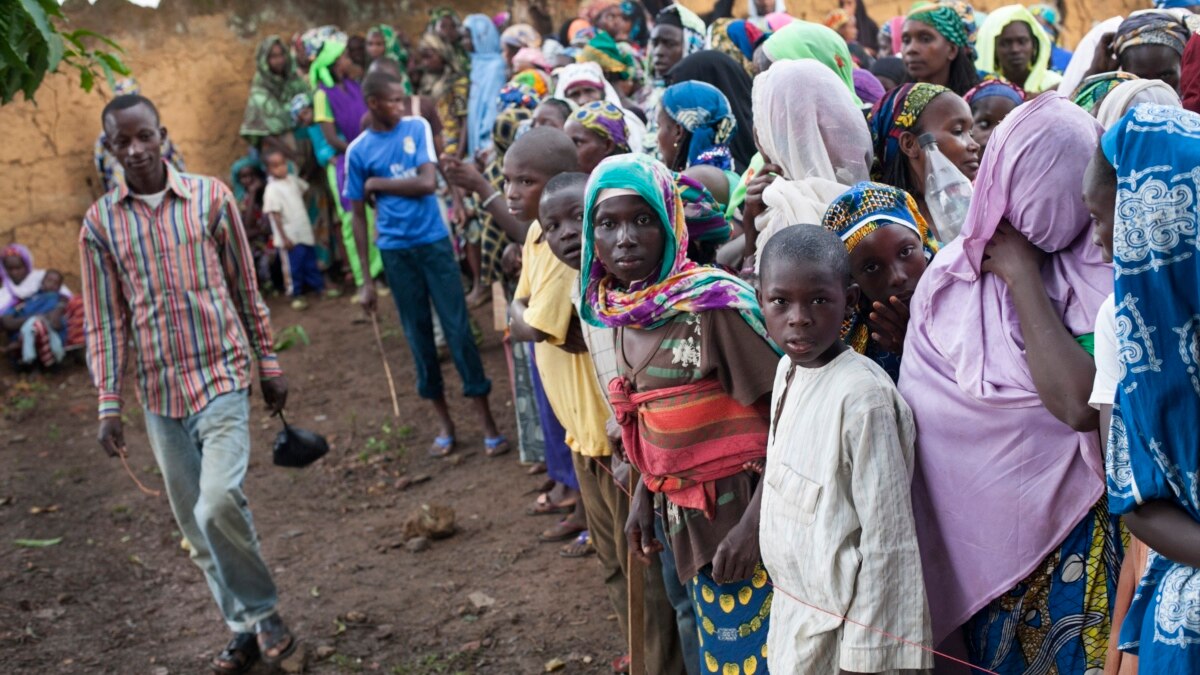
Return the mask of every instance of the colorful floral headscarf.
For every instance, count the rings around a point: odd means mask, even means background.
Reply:
[[[311,95],[307,92],[302,92],[295,95],[291,100],[289,104],[289,113],[294,125],[298,125],[299,121],[300,115],[304,110],[312,107],[313,103]]]
[[[1072,101],[1094,116],[1103,98],[1117,86],[1123,82],[1138,79],[1135,75],[1121,71],[1114,71],[1090,76],[1084,80],[1071,95]]]
[[[707,41],[708,47],[726,54],[741,66],[751,78],[758,73],[752,62],[754,45],[763,34],[759,28],[745,19],[734,19],[725,18],[716,20],[710,27]]]
[[[1120,24],[1112,43],[1112,50],[1119,57],[1127,49],[1141,45],[1162,45],[1170,47],[1182,57],[1183,52],[1190,37],[1190,31],[1182,20],[1169,11],[1147,10],[1133,13]]]
[[[823,22],[824,25],[836,31],[850,22],[851,18],[851,14],[844,9],[840,8],[835,8],[827,14]]]
[[[347,41],[345,34],[333,24],[306,30],[297,40],[307,62],[311,63],[318,56],[327,40],[336,36],[343,42]]]
[[[901,152],[899,140],[903,132],[910,131],[916,126],[921,114],[931,101],[938,96],[952,91],[945,87],[929,83],[906,83],[887,93],[873,108],[868,119],[874,146],[874,161],[871,174],[873,180],[879,181],[884,167],[894,162]]]
[[[504,30],[500,37],[502,46],[508,46],[515,47],[519,49],[526,48],[537,48],[541,46],[542,42],[542,37],[531,25],[522,23],[513,25]]]
[[[740,279],[713,267],[701,266],[687,258],[688,236],[680,190],[670,171],[660,162],[644,155],[627,154],[607,158],[598,165],[589,179],[586,192],[581,264],[581,318],[596,326],[653,329],[680,314],[725,309],[735,309],[756,333],[767,338],[763,317],[753,289]],[[596,257],[594,211],[611,190],[636,194],[655,210],[665,231],[663,258],[658,274],[627,289],[617,288],[612,277]]]
[[[971,35],[961,16],[953,7],[946,5],[933,5],[919,8],[908,15],[907,19],[924,23],[932,27],[950,42],[962,48],[971,48]]]
[[[661,106],[671,118],[689,132],[690,138],[687,150],[687,165],[708,164],[723,170],[730,170],[731,158],[728,144],[737,125],[728,100],[720,90],[709,84],[697,81],[688,81],[670,86],[664,91],[661,101]]]
[[[903,190],[877,182],[861,182],[854,186],[831,204],[824,217],[822,225],[842,238],[848,252],[852,252],[867,236],[887,225],[900,225],[913,231],[921,241],[926,261],[930,260],[940,247],[932,237],[927,223],[921,214],[913,197]],[[857,312],[843,322],[842,340],[860,354],[867,354],[870,332],[864,316]]]
[[[1043,4],[1029,6],[1028,10],[1042,26],[1053,43],[1057,44],[1061,31],[1061,16],[1058,9],[1050,5]]]
[[[683,56],[685,57],[704,48],[705,37],[707,30],[703,20],[696,13],[679,3],[675,3],[667,6],[659,12],[656,18],[656,24],[669,25],[682,29],[683,34]]]
[[[523,108],[533,111],[540,102],[540,98],[532,88],[515,78],[500,90],[498,98],[498,110],[502,111],[512,108]]]
[[[963,98],[969,105],[975,101],[998,96],[1011,101],[1018,106],[1026,100],[1026,94],[1021,88],[1004,80],[990,78],[983,81],[964,94]]]
[[[572,114],[572,119],[578,122],[590,131],[607,140],[611,140],[619,152],[627,153],[631,151],[624,111],[615,105],[606,101],[594,101],[583,106]]]
[[[583,49],[579,56],[579,62],[593,62],[599,64],[606,76],[614,76],[622,80],[627,80],[633,78],[636,67],[636,61],[628,54],[622,51],[617,43],[610,34],[603,30],[599,30]]]

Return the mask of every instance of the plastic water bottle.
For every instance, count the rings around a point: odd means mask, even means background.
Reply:
[[[947,244],[959,235],[966,220],[973,192],[971,181],[939,150],[934,134],[926,133],[917,138],[926,156],[925,200],[941,242]]]

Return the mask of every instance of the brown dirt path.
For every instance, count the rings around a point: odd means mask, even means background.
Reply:
[[[284,614],[308,645],[312,673],[538,673],[553,659],[562,659],[566,673],[604,673],[622,645],[593,559],[563,560],[555,546],[536,543],[536,534],[554,521],[523,515],[540,480],[526,475],[516,458],[513,416],[504,357],[497,334],[487,329],[482,357],[494,385],[492,405],[503,430],[514,442],[514,451],[499,460],[483,457],[481,432],[462,398],[451,401],[459,426],[459,460],[429,459],[424,452],[434,434],[430,411],[416,396],[411,362],[391,304],[381,310],[381,325],[401,399],[401,420],[391,419],[391,404],[369,323],[351,323],[360,311],[344,299],[315,302],[307,312],[295,313],[280,299],[271,302],[276,331],[302,324],[312,341],[280,354],[290,381],[289,422],[326,434],[335,447],[328,457],[306,470],[287,470],[271,465],[269,450],[278,423],[267,419],[256,397],[252,425],[254,449],[246,486],[267,561],[275,569]],[[94,391],[82,365],[61,374],[20,378],[0,365],[0,663],[5,673],[205,673],[207,660],[228,638],[200,572],[187,559],[165,499],[140,494],[115,460],[108,460],[95,442]],[[414,510],[432,501],[455,509],[459,532],[419,554],[404,549],[400,525]],[[132,464],[147,485],[158,485],[139,409],[129,406],[126,433]],[[13,540],[61,538],[61,543],[44,548],[18,548]],[[399,491],[397,477],[423,475],[431,480]],[[461,391],[451,364],[445,364],[448,392]],[[495,605],[477,608],[469,596],[483,592]],[[475,312],[480,325],[490,326],[490,306]],[[318,646],[335,649],[331,656],[314,659]]]

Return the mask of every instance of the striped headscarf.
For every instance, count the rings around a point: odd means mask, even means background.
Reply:
[[[962,48],[971,48],[971,33],[956,8],[947,5],[939,4],[918,8],[908,15],[907,19],[924,23],[930,26],[952,43]]]
[[[579,56],[579,62],[593,62],[599,65],[606,76],[614,76],[622,80],[631,79],[637,66],[635,60],[627,53],[622,51],[614,38],[604,30],[599,30],[583,49]]]
[[[906,83],[887,93],[873,108],[868,119],[874,146],[874,161],[871,174],[873,180],[880,181],[885,167],[895,161],[901,152],[899,140],[903,132],[912,131],[916,126],[921,114],[931,101],[938,96],[951,90],[943,86],[927,83]]]
[[[618,151],[626,154],[631,151],[624,111],[615,105],[606,101],[594,101],[581,107],[572,114],[572,119],[578,122],[587,129],[607,140],[611,140]]]
[[[1190,36],[1190,31],[1185,23],[1170,11],[1146,10],[1133,13],[1120,24],[1113,39],[1112,50],[1119,57],[1129,48],[1144,45],[1161,45],[1168,46],[1182,56]]]
[[[1018,106],[1026,100],[1026,94],[1021,88],[1004,80],[989,78],[974,87],[962,96],[969,105],[975,101],[995,97],[1002,97],[1011,101]]]
[[[1121,71],[1114,71],[1090,76],[1084,80],[1071,95],[1072,101],[1094,116],[1103,98],[1117,86],[1126,81],[1139,79],[1133,74]]]
[[[729,170],[731,166],[731,156],[728,144],[737,125],[728,100],[720,90],[706,82],[689,81],[669,86],[664,92],[660,104],[670,118],[687,130],[690,137],[687,149],[687,165],[708,164],[723,170]]]
[[[728,241],[732,230],[725,218],[723,211],[711,193],[698,181],[682,174],[674,173],[673,175],[679,189],[684,209],[685,225],[689,241],[702,243],[711,242],[719,244]]]
[[[681,29],[683,33],[683,58],[704,48],[707,29],[702,19],[696,13],[679,3],[675,3],[667,6],[659,12],[655,20],[655,24],[670,25]]]
[[[866,181],[856,184],[829,206],[822,221],[823,226],[838,235],[844,242],[848,253],[852,252],[864,239],[877,230],[889,225],[900,225],[913,231],[921,241],[926,261],[930,260],[939,248],[913,197],[904,191],[884,184]],[[870,332],[865,317],[857,311],[843,322],[842,340],[860,354],[866,354]]]
[[[767,338],[764,320],[754,290],[742,280],[714,267],[701,266],[687,258],[688,240],[684,207],[674,175],[659,161],[641,154],[627,154],[605,158],[590,176],[586,191],[580,278],[581,318],[596,326],[653,329],[678,315],[725,309],[735,309],[756,333]],[[615,280],[595,255],[595,215],[596,206],[610,196],[632,193],[643,199],[656,213],[665,233],[663,255],[658,274],[627,289],[618,288]]]

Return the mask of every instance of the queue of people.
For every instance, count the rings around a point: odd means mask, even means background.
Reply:
[[[114,97],[103,113],[104,144],[124,173],[88,214],[80,239],[88,357],[99,394],[102,445],[114,456],[124,453],[120,390],[128,343],[138,356],[138,392],[173,509],[234,636],[212,665],[221,674],[287,659],[300,640],[285,627],[240,487],[249,446],[245,403],[254,358],[267,405],[282,411],[287,393],[259,286],[279,268],[295,300],[324,289],[323,271],[342,261],[368,314],[389,287],[415,364],[417,389],[438,420],[428,452],[443,457],[471,441],[493,458],[510,451],[546,484],[527,514],[554,518],[537,536],[571,559],[594,556],[623,639],[644,647],[646,673],[882,673],[967,668],[996,673],[1200,672],[1197,465],[1199,301],[1195,296],[1200,144],[1200,27],[1188,10],[1162,6],[1102,24],[1070,55],[1059,44],[1060,7],[1010,5],[984,16],[963,2],[923,3],[878,27],[854,0],[814,24],[754,0],[749,18],[701,17],[683,5],[591,0],[559,30],[438,8],[416,41],[380,24],[358,39],[331,25],[262,42],[242,133],[253,151],[233,169],[233,185],[184,173],[168,161],[158,110],[140,94]],[[469,309],[491,302],[508,305],[503,330],[517,435],[511,441],[499,431]],[[448,406],[437,341],[443,340],[484,434],[461,439]],[[54,282],[46,272],[32,292],[29,257],[5,251],[4,299],[36,301]],[[627,583],[641,577],[644,625],[632,624]],[[613,654],[613,670],[629,672],[629,653]]]

